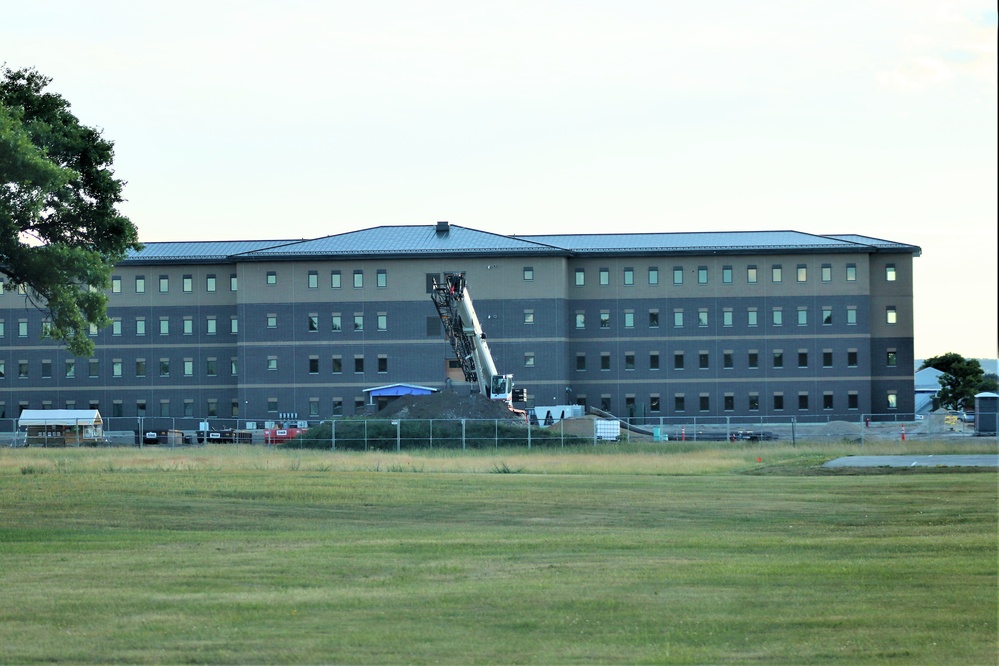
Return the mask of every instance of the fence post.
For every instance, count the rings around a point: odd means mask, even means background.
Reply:
[[[499,421],[498,419],[494,419],[494,448],[498,450],[498,425]]]
[[[429,419],[429,447],[432,451],[433,445],[433,419]]]
[[[397,419],[395,422],[396,428],[396,440],[397,446],[396,448],[397,452],[401,452],[401,419]]]
[[[528,427],[527,431],[528,435],[527,442],[527,448],[530,450],[532,446],[532,442],[531,438],[532,432],[530,419],[528,419]]]
[[[461,419],[461,424],[462,446],[462,451],[466,450],[466,436],[465,427],[466,423],[465,419]]]
[[[368,448],[368,421],[365,419],[363,422],[364,426],[363,430],[364,442],[365,451],[367,452]]]
[[[336,450],[335,443],[335,423],[336,423],[335,419],[331,418],[331,450],[334,451]]]

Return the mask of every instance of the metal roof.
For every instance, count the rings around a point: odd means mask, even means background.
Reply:
[[[625,253],[662,254],[780,252],[856,252],[897,251],[919,253],[919,247],[855,234],[818,235],[789,230],[763,231],[681,232],[618,234],[518,235],[506,236],[444,223],[436,225],[382,226],[311,239],[291,240],[160,242],[147,243],[141,251],[131,253],[122,263],[221,262],[283,259],[357,257],[362,256],[387,257],[489,254],[560,255],[564,256]]]
[[[501,253],[551,251],[552,249],[527,240],[485,232],[449,224],[447,231],[439,232],[435,226],[391,226],[377,227],[262,249],[243,255],[270,258],[279,256],[370,255],[397,255],[443,254],[489,252]]]

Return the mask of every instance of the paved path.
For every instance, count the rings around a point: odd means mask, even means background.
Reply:
[[[823,467],[931,467],[942,466],[985,467],[999,467],[999,454],[978,454],[974,455],[894,455],[872,456],[851,456],[843,457],[824,463]]]

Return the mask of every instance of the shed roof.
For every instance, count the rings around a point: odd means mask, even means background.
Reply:
[[[434,388],[418,385],[403,383],[398,383],[365,389],[363,391],[370,394],[375,397],[380,396],[423,395],[427,395],[438,390]]]
[[[18,421],[18,426],[36,426],[55,425],[74,426],[79,425],[102,426],[103,422],[98,410],[73,410],[65,409],[43,410],[33,410],[27,409],[22,411]]]

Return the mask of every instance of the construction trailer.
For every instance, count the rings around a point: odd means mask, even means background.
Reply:
[[[67,446],[96,445],[104,442],[103,420],[98,410],[70,410],[23,410],[17,421],[18,439],[28,446]]]

